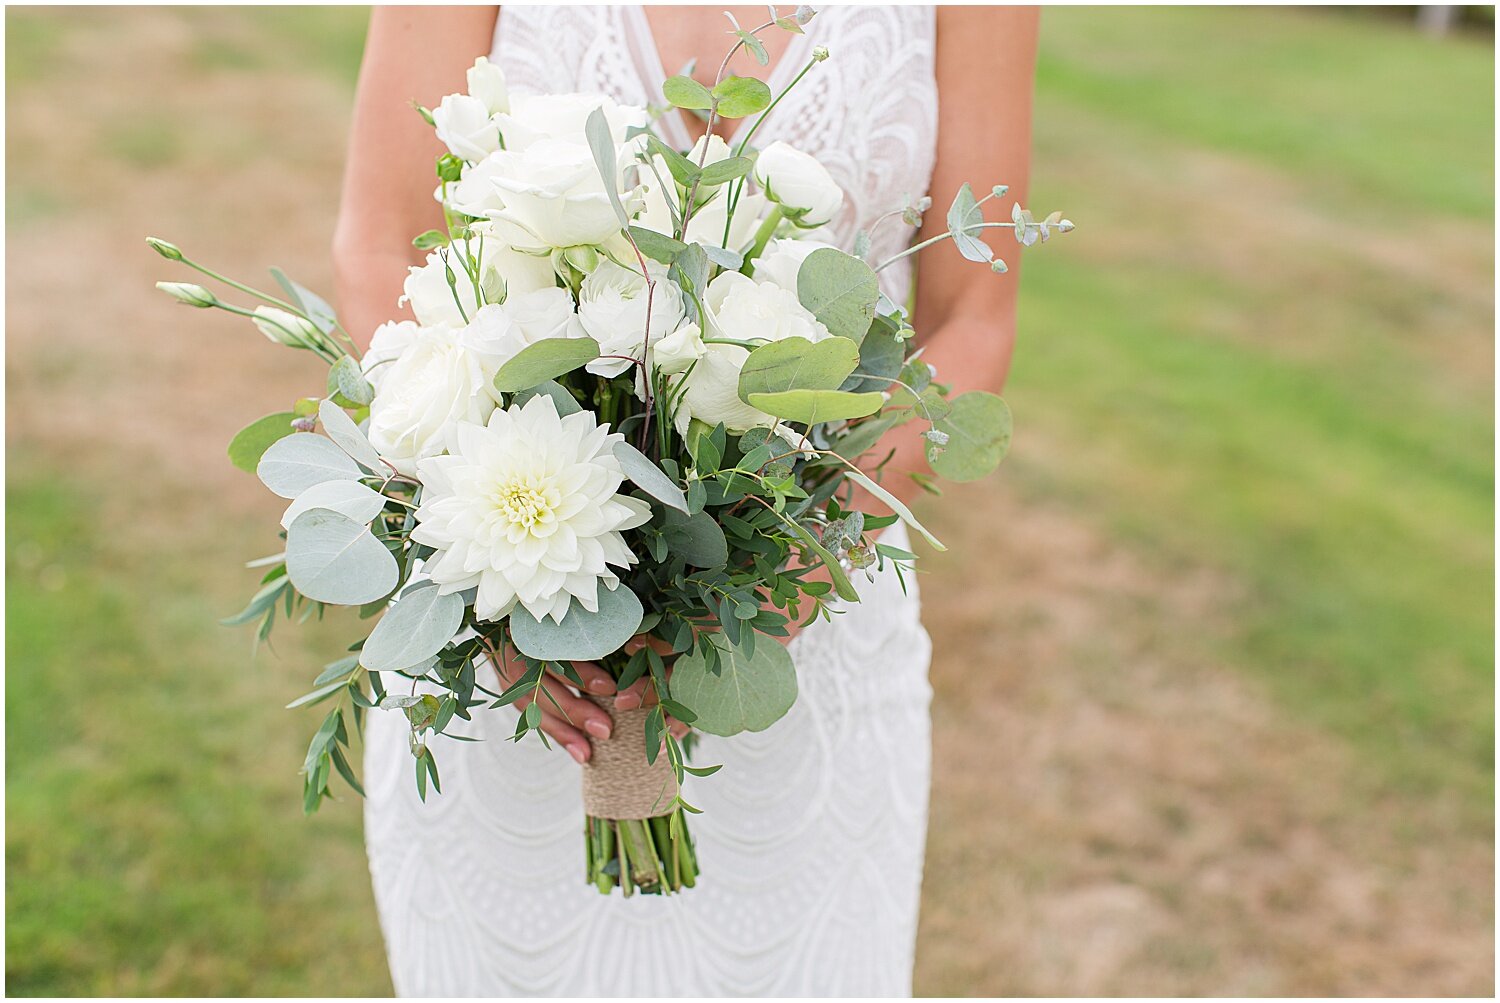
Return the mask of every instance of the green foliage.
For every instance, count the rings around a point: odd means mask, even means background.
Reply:
[[[878,392],[855,393],[835,390],[790,390],[781,392],[752,394],[746,399],[749,404],[776,417],[809,425],[836,420],[858,418],[875,413],[884,405],[884,397]]]
[[[747,731],[762,731],[778,720],[790,709],[797,696],[796,674],[790,656],[782,645],[774,643],[756,644],[751,651],[747,646],[731,644],[723,635],[709,634],[698,647],[677,659],[670,684],[671,696],[695,713],[694,727],[711,734],[727,737]],[[713,649],[714,655],[709,656],[704,649]]]
[[[228,445],[228,455],[235,467],[247,472],[254,473],[264,453],[275,442],[294,433],[291,422],[297,416],[289,411],[262,417],[239,431]]]
[[[959,482],[975,480],[988,475],[999,465],[1009,446],[1012,425],[1010,409],[1000,397],[980,390],[958,396],[951,403],[951,411],[935,423],[934,428],[948,437],[943,445],[939,445],[929,440],[926,446],[927,459],[934,472],[946,479]]]
[[[849,339],[858,344],[865,336],[875,315],[875,307],[880,294],[877,279],[869,265],[857,258],[833,248],[819,248],[806,257],[798,271],[797,292],[799,300],[833,335]]]
[[[627,478],[653,498],[661,503],[684,513],[688,511],[685,495],[675,482],[663,472],[659,466],[627,442],[620,442],[615,445],[613,452]]]
[[[336,512],[326,509],[312,509],[297,517],[287,531],[287,573],[298,592],[310,599],[340,605],[360,605],[382,598],[395,588],[399,579],[399,568],[391,552],[374,537],[366,526]]]
[[[263,453],[256,467],[256,474],[270,490],[284,498],[292,499],[312,485],[334,480],[357,480],[362,474],[355,462],[330,439],[310,433],[300,433],[275,440]]]
[[[524,348],[500,367],[494,379],[494,385],[500,392],[514,392],[527,390],[577,369],[599,357],[599,344],[590,337],[573,338],[552,338],[536,342]]]
[[[854,370],[859,361],[860,348],[854,341],[837,337],[814,343],[805,338],[793,337],[762,345],[750,352],[740,371],[739,397],[748,403],[752,394],[777,393],[794,390],[836,390]]]
[[[611,590],[600,583],[597,592],[597,610],[592,612],[584,608],[575,597],[560,623],[548,617],[537,620],[522,606],[518,605],[509,616],[510,639],[521,653],[534,659],[550,661],[598,660],[615,653],[637,632],[645,613],[640,600],[628,587],[621,585]]]
[[[440,594],[436,583],[424,582],[410,588],[398,598],[375,627],[359,653],[359,664],[372,671],[403,670],[425,663],[445,647],[457,632],[464,618],[465,602],[459,594]]]
[[[737,119],[763,111],[771,102],[772,94],[769,86],[759,79],[749,77],[729,76],[718,83],[712,90],[712,97],[717,102],[716,111],[722,118]]]
[[[712,106],[714,99],[709,89],[690,77],[678,75],[668,78],[663,84],[663,94],[667,101],[676,107],[691,110],[706,110]]]

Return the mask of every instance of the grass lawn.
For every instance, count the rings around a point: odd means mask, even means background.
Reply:
[[[1068,8],[1044,13],[1032,204],[1066,210],[1080,230],[1026,257],[1021,338],[1007,394],[1018,421],[1014,452],[999,478],[927,506],[951,546],[926,584],[939,732],[917,990],[929,994],[1489,994],[1493,951],[1493,58],[1487,38],[1423,39],[1400,20],[1315,10]],[[365,13],[346,8],[8,10],[7,262],[7,991],[12,994],[381,994],[389,991],[359,835],[358,803],[347,800],[303,821],[296,771],[317,713],[282,711],[339,644],[338,624],[278,632],[277,651],[250,659],[248,633],[217,627],[254,585],[237,563],[274,549],[275,501],[222,457],[235,428],[307,392],[309,370],[239,327],[162,303],[150,282],[173,276],[139,242],[156,231],[242,277],[273,263],[328,291],[327,245]]]

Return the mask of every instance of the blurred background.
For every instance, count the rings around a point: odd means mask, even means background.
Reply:
[[[921,510],[952,548],[927,557],[926,612],[935,641],[936,769],[917,970],[919,994],[1492,994],[1493,983],[1494,10],[1464,9],[1441,37],[1419,27],[1411,9],[1050,9],[1043,15],[1032,204],[1079,220],[1078,233],[1026,256],[1021,335],[1007,394],[1017,418],[1014,453],[994,479],[953,489]],[[390,992],[353,799],[302,818],[297,771],[318,712],[282,710],[341,644],[337,623],[278,632],[275,650],[251,659],[249,630],[218,627],[254,589],[242,561],[274,551],[279,503],[223,455],[235,429],[307,392],[317,369],[229,318],[176,308],[151,283],[180,275],[141,242],[151,232],[244,279],[275,265],[329,293],[328,250],[365,13],[361,8],[8,9],[6,13],[7,396],[6,987],[10,994],[381,994]]]

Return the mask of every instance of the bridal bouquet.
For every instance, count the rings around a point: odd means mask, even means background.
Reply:
[[[898,518],[942,548],[881,480],[891,430],[918,423],[933,475],[961,482],[989,474],[1007,451],[1011,420],[1002,399],[982,391],[953,396],[925,361],[904,307],[881,295],[866,233],[845,250],[819,239],[844,195],[816,159],[780,141],[753,148],[756,122],[733,149],[712,133],[718,120],[764,115],[778,99],[760,79],[720,74],[711,88],[682,75],[664,82],[667,101],[707,120],[708,137],[684,153],[653,133],[654,109],[624,106],[598,94],[511,96],[499,69],[481,57],[468,73],[468,90],[423,113],[449,151],[435,165],[446,228],[416,237],[427,263],[410,271],[404,294],[416,319],[383,324],[362,355],[325,301],[274,269],[279,297],[225,278],[154,237],[153,249],[260,303],[236,306],[198,283],[159,283],[178,302],[245,315],[271,341],[316,355],[328,368],[322,390],[249,425],[230,442],[229,457],[289,503],[279,523],[285,549],[250,565],[266,571],[250,604],[228,623],[257,623],[263,640],[277,621],[346,606],[373,623],[292,707],[335,700],[310,743],[303,770],[306,810],[328,797],[334,772],[360,791],[347,749],[367,710],[405,715],[419,793],[441,789],[433,741],[459,720],[530,697],[514,736],[539,731],[548,673],[582,686],[572,661],[596,661],[624,688],[646,679],[646,706],[624,711],[597,697],[616,725],[583,769],[587,879],[602,891],[677,892],[698,875],[681,786],[685,775],[708,776],[666,727],[668,714],[714,736],[764,730],[787,712],[798,694],[795,670],[781,637],[858,600],[856,579],[888,564],[903,574],[915,557],[875,536]],[[985,222],[981,209],[1003,186],[977,198],[965,184],[948,210],[945,238],[965,257],[1003,273],[983,231],[1006,226],[1023,246],[1072,227],[1056,213],[1040,221],[1018,207],[1009,222]],[[734,35],[764,65],[763,31],[800,31],[808,10]],[[913,223],[931,200],[890,208]],[[819,48],[797,81],[829,55]],[[894,514],[864,512],[875,501]]]

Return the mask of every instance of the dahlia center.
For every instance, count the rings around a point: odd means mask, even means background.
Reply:
[[[548,484],[537,484],[524,480],[516,480],[498,485],[494,498],[496,507],[503,517],[514,525],[529,529],[541,524],[553,521],[561,500],[556,488]]]

